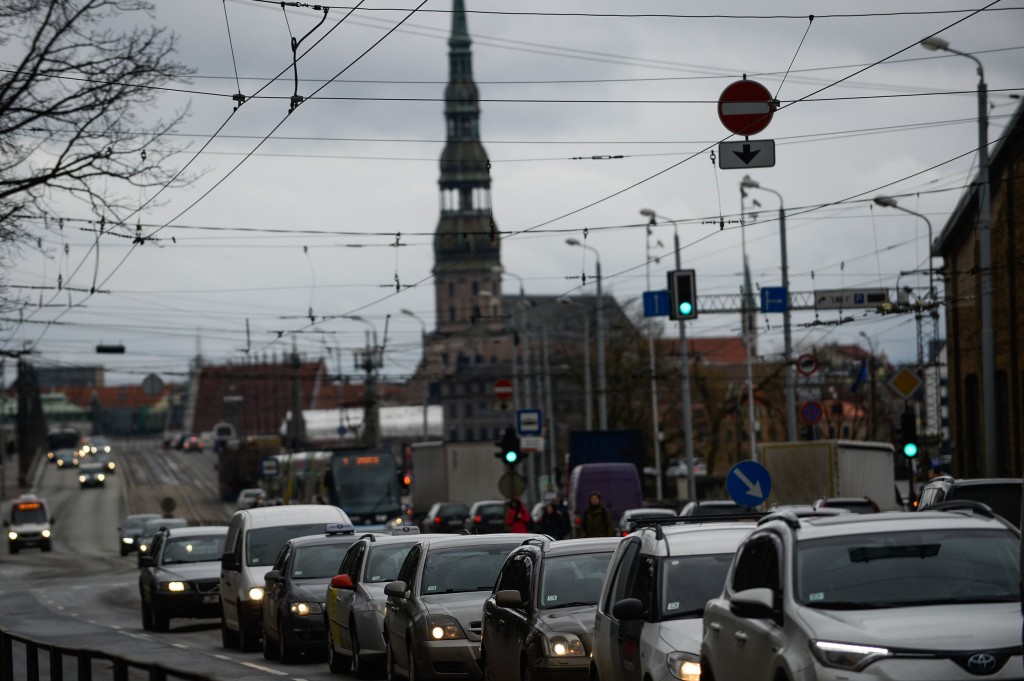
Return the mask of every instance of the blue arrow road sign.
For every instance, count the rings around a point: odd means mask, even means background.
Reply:
[[[726,487],[731,498],[739,505],[753,507],[762,504],[769,495],[771,488],[771,480],[767,469],[758,462],[751,460],[739,461],[732,467],[726,477]]]
[[[760,291],[761,295],[761,313],[781,312],[785,312],[787,307],[788,302],[785,287],[761,287]]]
[[[647,291],[643,293],[644,317],[669,316],[670,301],[669,292],[665,290],[663,291]]]

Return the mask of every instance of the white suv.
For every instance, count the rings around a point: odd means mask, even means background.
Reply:
[[[1021,641],[1020,534],[1014,527],[980,503],[965,501],[939,505],[930,511],[915,513],[854,514],[802,519],[784,512],[766,516],[738,550],[722,595],[706,604],[701,658],[702,680],[799,681],[846,679],[921,679],[950,681],[984,676],[994,679],[1024,678]]]
[[[594,681],[696,681],[700,680],[699,650],[701,639],[701,618],[706,602],[721,593],[728,570],[738,546],[755,528],[754,522],[709,522],[706,518],[646,521],[654,527],[641,527],[621,541],[610,563],[595,617],[590,679]],[[686,523],[664,527],[658,521]]]

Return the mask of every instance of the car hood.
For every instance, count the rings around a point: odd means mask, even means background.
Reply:
[[[699,653],[702,636],[702,617],[664,621],[658,625],[658,634],[669,650],[690,653],[695,655]]]
[[[575,634],[580,637],[588,651],[592,651],[592,646],[596,609],[596,605],[586,606],[569,607],[545,612],[538,619],[550,632],[567,633]]]
[[[815,639],[884,647],[889,647],[898,641],[898,648],[911,650],[970,651],[1018,646],[1020,642],[1021,614],[1019,602],[1003,603],[979,603],[938,605],[853,611],[821,610],[801,608],[799,617],[806,622],[806,631],[814,632]]]
[[[422,602],[427,615],[450,615],[457,620],[470,640],[479,640],[480,623],[482,618],[483,604],[490,595],[490,592],[481,591],[450,594],[442,594],[423,597]]]
[[[210,580],[215,581],[219,579],[220,571],[220,561],[201,562],[164,565],[160,567],[157,573],[158,578],[162,580],[178,579],[183,581],[202,580]]]
[[[312,579],[293,582],[295,598],[321,603],[325,600],[327,589],[330,584],[330,580],[326,579]]]
[[[12,524],[8,529],[12,530],[19,533],[40,532],[50,527],[48,523],[21,523],[17,524]]]

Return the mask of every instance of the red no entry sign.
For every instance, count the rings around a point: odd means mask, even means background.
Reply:
[[[495,398],[502,402],[507,401],[513,396],[513,386],[512,382],[506,379],[501,379],[496,381],[493,388]]]
[[[747,136],[759,133],[767,127],[771,120],[777,103],[766,88],[756,81],[741,80],[728,85],[719,98],[718,109],[719,117],[725,127],[735,134]]]

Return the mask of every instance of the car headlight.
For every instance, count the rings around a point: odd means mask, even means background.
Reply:
[[[55,458],[55,454],[52,452],[48,452],[47,456],[48,458],[48,460],[52,460]]]
[[[102,473],[101,473],[97,475],[97,477],[98,481],[102,482],[105,481],[105,475]]]
[[[291,613],[301,616],[307,616],[311,614],[323,614],[323,609],[320,603],[316,602],[299,601],[291,604],[289,609]]]
[[[548,649],[552,657],[582,657],[586,655],[583,643],[576,634],[570,634],[559,633],[549,635],[547,638]]]
[[[260,601],[264,596],[264,589],[261,587],[252,587],[248,592],[249,599],[255,601]]]
[[[812,652],[819,662],[826,666],[854,671],[858,671],[880,658],[886,657],[891,654],[888,649],[880,647],[824,641],[812,641],[811,646]]]
[[[116,463],[114,462],[108,462],[107,465],[108,470],[113,471],[116,467]]]
[[[673,652],[668,654],[666,659],[669,670],[672,676],[683,681],[699,681],[701,674],[701,667],[698,656],[681,652]]]
[[[466,637],[459,623],[454,617],[447,615],[435,615],[428,617],[427,626],[429,635],[432,640],[443,640],[464,639]]]
[[[49,539],[51,536],[51,532],[49,529],[46,529],[42,530],[41,535],[44,538]]]
[[[144,553],[148,550],[148,546],[144,543],[140,543],[138,549],[140,553]]]
[[[80,483],[85,483],[87,479],[87,477],[83,474],[78,477]]]
[[[17,539],[18,537],[18,533],[14,531],[9,531],[7,536],[9,540],[13,541]]]
[[[111,447],[109,446],[105,446],[104,448],[104,452],[107,453],[108,453],[111,451]]]
[[[191,586],[187,583],[182,581],[170,581],[159,584],[161,589],[171,592],[183,592],[189,590]]]
[[[129,545],[134,543],[134,538],[132,537],[123,537],[121,541],[125,544]]]

